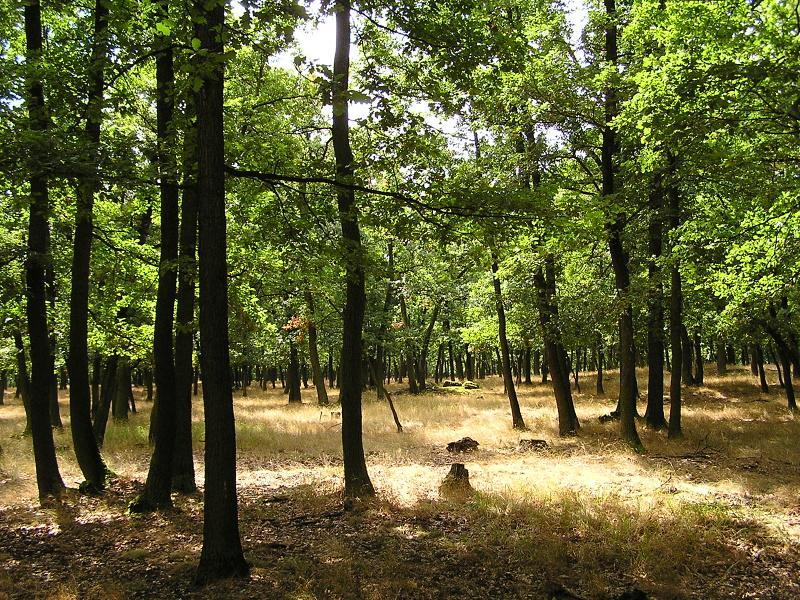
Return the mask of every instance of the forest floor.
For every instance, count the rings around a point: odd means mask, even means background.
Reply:
[[[750,374],[741,368],[719,379],[710,368],[703,387],[685,388],[684,440],[669,442],[664,434],[640,429],[646,453],[636,454],[618,441],[616,423],[601,424],[597,417],[614,409],[615,373],[609,374],[604,397],[595,396],[595,379],[585,376],[575,402],[582,427],[579,437],[560,439],[550,385],[520,385],[519,396],[529,432],[513,432],[501,381],[496,377],[480,381],[478,391],[445,389],[416,398],[391,385],[405,433],[396,434],[387,405],[365,395],[364,439],[370,473],[379,498],[344,513],[341,496],[340,426],[335,407],[318,408],[313,389],[303,390],[304,405],[290,407],[281,391],[250,389],[248,398],[236,393],[240,526],[246,556],[252,567],[251,580],[222,582],[200,590],[191,584],[202,541],[202,496],[175,497],[175,510],[148,516],[130,515],[126,509],[145,479],[149,455],[147,428],[150,407],[137,396],[139,411],[126,423],[110,423],[104,453],[117,476],[103,497],[81,496],[75,489],[81,480],[71,450],[66,399],[61,399],[66,428],[55,433],[62,472],[71,491],[58,506],[38,507],[29,438],[23,438],[24,411],[9,393],[0,413],[0,598],[532,598],[614,598],[639,589],[653,598],[800,598],[800,419],[791,415],[776,384],[770,394],[760,394]],[[439,486],[452,462],[465,462],[475,494],[458,500],[439,497]],[[446,452],[446,443],[468,435],[481,443],[477,451],[457,457]],[[202,482],[202,402],[195,402],[195,442],[198,482]],[[550,447],[539,451],[521,450],[519,441],[528,438],[546,439]],[[646,390],[646,371],[640,371],[640,389]]]

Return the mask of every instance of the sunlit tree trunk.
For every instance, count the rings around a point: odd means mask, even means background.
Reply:
[[[336,23],[336,34],[332,90],[332,137],[336,167],[336,181],[344,186],[337,187],[337,201],[342,233],[342,250],[345,269],[346,291],[343,315],[343,342],[341,359],[340,396],[342,411],[342,435],[345,489],[345,496],[349,498],[374,495],[374,490],[368,474],[364,454],[362,434],[361,379],[362,357],[362,331],[366,301],[364,275],[363,254],[358,218],[358,208],[353,189],[345,186],[353,185],[354,176],[353,155],[349,138],[348,93],[350,62],[350,0],[336,0],[334,7]]]

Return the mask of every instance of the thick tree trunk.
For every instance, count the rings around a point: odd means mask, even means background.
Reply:
[[[195,34],[206,53],[198,57],[202,82],[197,105],[198,126],[199,289],[200,293],[199,312],[201,356],[205,418],[205,475],[203,545],[195,581],[201,584],[217,579],[234,576],[244,577],[249,574],[249,566],[244,559],[239,532],[236,487],[236,448],[233,403],[230,378],[228,319],[228,281],[226,249],[223,101],[224,70],[222,32],[224,28],[225,3],[221,1],[210,2],[199,0],[194,3]]]
[[[375,492],[367,471],[363,448],[361,394],[362,332],[366,301],[363,256],[358,218],[358,209],[353,188],[337,187],[337,201],[342,233],[342,251],[345,270],[346,285],[345,304],[343,314],[343,342],[341,358],[340,399],[342,410],[342,433],[345,491],[346,498],[372,496]],[[336,37],[332,89],[333,118],[332,135],[336,166],[336,182],[352,186],[354,177],[354,159],[349,138],[348,93],[350,62],[350,0],[336,0],[334,7],[336,22]]]
[[[26,80],[26,101],[31,131],[37,139],[30,165],[30,203],[28,237],[28,254],[25,266],[26,282],[26,312],[30,342],[31,374],[29,408],[38,491],[41,501],[52,496],[59,497],[65,489],[58,467],[50,419],[50,387],[54,374],[54,361],[49,336],[45,288],[46,270],[51,260],[49,226],[49,202],[48,179],[41,165],[48,162],[46,157],[37,155],[44,153],[47,142],[44,138],[49,119],[44,102],[43,86],[38,74],[37,63],[41,61],[42,43],[41,7],[38,0],[31,0],[25,4],[24,13],[26,40],[26,62],[29,68]]]
[[[662,231],[664,190],[661,174],[655,174],[649,196],[650,217],[648,247],[649,261],[648,268],[649,286],[648,309],[648,347],[647,351],[648,367],[648,393],[645,420],[649,427],[656,430],[662,430],[667,428],[663,405],[664,395],[664,342],[663,338],[664,328],[663,287],[661,270],[658,262],[662,254]]]
[[[498,321],[500,352],[502,367],[502,372],[507,395],[509,399],[512,417],[512,428],[522,430],[527,430],[522,416],[513,379],[509,347],[506,330],[506,318],[502,295],[501,283],[498,274],[498,260],[497,255],[493,250],[491,268],[493,276],[494,297]]]
[[[297,346],[293,340],[290,340],[290,354],[287,372],[288,403],[302,403],[300,383],[300,371]]]
[[[317,394],[318,404],[323,405],[328,405],[328,398],[325,386],[324,377],[320,363],[318,347],[317,331],[315,319],[315,307],[314,298],[311,290],[306,290],[305,295],[306,305],[309,312],[308,333],[309,357],[311,363],[312,379]]]
[[[555,277],[554,268],[549,263],[546,270],[553,272],[550,276],[541,265],[534,274],[534,284],[536,288],[539,317],[543,336],[546,356],[548,364],[553,366],[551,379],[557,407],[559,423],[559,432],[562,436],[575,434],[579,428],[579,424],[574,407],[568,373],[566,367],[565,352],[561,338],[561,334],[557,316],[557,309],[555,297]],[[552,258],[548,257],[548,263],[552,262]]]

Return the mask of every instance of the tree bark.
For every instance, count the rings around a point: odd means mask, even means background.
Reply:
[[[662,254],[662,230],[664,190],[661,173],[654,175],[649,196],[650,220],[648,232],[648,252],[649,256],[648,267],[649,288],[648,305],[648,347],[647,351],[648,367],[648,394],[645,421],[650,428],[657,430],[668,429],[663,407],[664,393],[664,343],[663,338],[664,326],[663,287],[661,270],[658,262]]]
[[[184,148],[184,182],[180,220],[179,259],[175,341],[176,425],[172,485],[173,490],[188,494],[197,490],[194,468],[192,440],[192,387],[194,375],[193,361],[195,284],[197,273],[196,253],[198,209],[197,202],[197,182],[196,178],[198,149],[194,98],[188,98],[187,103],[187,117],[190,122],[185,133]]]
[[[157,412],[154,425],[154,448],[145,485],[141,495],[131,506],[132,511],[144,512],[172,506],[171,496],[176,424],[176,386],[173,335],[177,274],[179,223],[179,195],[173,126],[175,95],[175,83],[172,44],[171,37],[156,35],[156,76],[157,154],[161,208],[160,255],[153,342]],[[164,20],[169,17],[168,0],[160,0],[158,7],[158,18]]]
[[[522,416],[520,406],[517,397],[512,373],[509,347],[506,330],[506,318],[502,295],[501,283],[498,274],[498,258],[496,252],[492,251],[492,263],[491,268],[493,276],[493,284],[496,310],[498,318],[500,351],[502,366],[502,372],[507,395],[509,399],[512,417],[512,428],[522,430],[527,429]]]
[[[576,434],[579,428],[579,424],[574,407],[568,373],[566,369],[565,352],[561,338],[561,333],[557,317],[557,307],[555,303],[555,277],[554,268],[548,264],[548,269],[554,271],[549,278],[541,264],[534,274],[534,283],[537,294],[537,304],[547,360],[548,364],[553,366],[551,379],[558,412],[559,426],[559,434],[563,436]],[[552,263],[552,257],[548,257],[547,262]],[[548,280],[552,278],[552,286]]]
[[[87,118],[85,132],[88,149],[88,161],[93,172],[79,184],[77,194],[70,300],[70,330],[67,361],[70,381],[69,391],[71,431],[74,449],[78,463],[85,480],[85,487],[93,491],[99,491],[104,487],[107,470],[100,453],[92,427],[91,416],[91,397],[89,376],[88,331],[89,286],[93,221],[93,203],[98,184],[96,168],[98,158],[102,115],[105,64],[108,59],[108,10],[105,0],[96,0],[94,12],[94,31],[88,75]]]
[[[342,435],[345,489],[345,498],[373,496],[375,492],[367,471],[363,448],[361,399],[362,333],[366,300],[364,274],[364,261],[355,195],[353,188],[337,187],[337,202],[342,234],[342,249],[346,282],[346,292],[343,316],[343,342],[341,358],[340,399],[342,410]],[[332,91],[332,138],[336,167],[336,182],[352,185],[354,178],[354,159],[349,138],[348,93],[350,62],[350,0],[335,0],[336,33]]]
[[[224,68],[222,34],[224,23],[225,3],[221,0],[210,1],[198,0],[194,3],[195,33],[205,53],[197,58],[202,79],[197,108],[198,126],[199,289],[200,293],[199,312],[201,357],[205,419],[205,477],[203,543],[196,579],[199,584],[226,577],[246,577],[250,571],[243,555],[239,532],[236,487],[236,448],[233,404],[230,376],[226,242],[223,104]]]
[[[305,297],[307,308],[309,312],[308,332],[309,358],[311,363],[312,375],[312,379],[317,394],[318,404],[325,405],[329,403],[325,384],[324,377],[320,363],[319,355],[315,311],[315,306],[313,294],[308,288],[305,293]]]
[[[681,387],[683,358],[682,313],[683,306],[682,287],[678,259],[673,250],[672,262],[670,269],[671,284],[670,299],[670,342],[672,354],[672,367],[670,381],[670,412],[668,426],[668,438],[682,438],[681,413]],[[668,186],[669,210],[669,222],[670,230],[674,236],[680,223],[680,196],[677,188],[675,162],[674,157],[670,156],[670,175],[672,179]]]
[[[621,437],[635,448],[640,449],[642,445],[636,428],[635,359],[633,313],[630,296],[629,257],[623,247],[621,235],[624,224],[624,214],[615,210],[607,226],[609,247],[617,292],[617,296],[621,310],[619,321],[620,339],[620,385],[619,396],[620,430]],[[617,91],[612,84],[607,88],[604,101],[605,123],[602,133],[602,151],[601,160],[602,182],[602,194],[608,203],[616,203],[616,172],[615,157],[618,151],[616,133],[611,123],[618,113]],[[616,8],[615,0],[604,0],[607,22],[605,29],[605,60],[616,67],[618,55],[617,41]]]
[[[48,177],[42,165],[47,163],[44,136],[48,127],[49,117],[45,106],[43,86],[38,73],[42,50],[42,33],[41,8],[38,0],[29,0],[24,9],[26,44],[26,63],[28,70],[26,77],[26,100],[30,129],[38,139],[30,161],[30,202],[28,236],[28,254],[25,266],[26,280],[26,312],[30,342],[31,374],[29,408],[38,492],[41,501],[49,497],[60,497],[65,488],[58,466],[50,420],[50,388],[54,375],[54,362],[49,335],[46,301],[46,271],[52,260],[50,250]]]
[[[297,346],[293,340],[290,340],[290,351],[289,362],[287,371],[288,403],[302,403],[300,384],[300,371]]]

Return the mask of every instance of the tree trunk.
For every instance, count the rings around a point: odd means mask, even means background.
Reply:
[[[603,371],[605,359],[604,350],[604,342],[600,332],[597,335],[597,368],[596,391],[598,395],[604,395]]]
[[[607,228],[609,236],[608,240],[618,297],[621,307],[621,314],[619,319],[620,341],[620,388],[619,392],[620,430],[621,437],[637,449],[642,447],[635,423],[636,408],[635,381],[635,359],[633,314],[630,295],[629,257],[623,247],[621,235],[624,224],[624,216],[620,211],[610,216]],[[602,133],[602,194],[608,203],[615,203],[616,187],[615,179],[617,168],[615,163],[618,146],[615,131],[611,123],[617,115],[617,91],[611,84],[606,90],[604,102],[605,122]],[[605,29],[605,59],[616,68],[618,55],[617,42],[616,8],[615,0],[604,0],[607,22]]]
[[[546,270],[540,265],[534,274],[534,284],[536,289],[539,318],[543,336],[546,356],[548,365],[552,365],[552,384],[557,407],[559,423],[559,434],[563,436],[576,434],[579,428],[579,424],[574,407],[565,356],[557,314],[557,308],[555,296],[555,275],[552,257],[548,256]]]
[[[287,372],[288,403],[302,403],[300,383],[300,372],[297,346],[293,340],[290,340],[290,357]]]
[[[662,229],[664,189],[661,173],[654,175],[649,197],[649,207],[651,211],[649,227],[648,251],[649,257],[648,271],[649,283],[648,310],[648,347],[647,351],[648,367],[648,393],[645,420],[649,427],[656,430],[662,430],[667,428],[663,405],[664,395],[664,342],[663,338],[664,328],[663,287],[662,276],[658,261],[662,254]]]
[[[27,303],[26,307],[31,359],[30,397],[29,408],[38,491],[41,501],[51,496],[59,497],[65,488],[58,466],[50,420],[50,387],[54,374],[54,361],[49,336],[45,286],[46,270],[51,260],[49,226],[49,202],[48,179],[41,166],[48,163],[45,149],[48,143],[45,138],[49,119],[44,102],[44,93],[37,66],[41,59],[42,47],[41,7],[38,0],[30,0],[24,7],[26,42],[26,62],[28,69],[26,79],[26,101],[30,125],[35,142],[30,154],[38,158],[30,162],[30,203],[28,237],[28,254],[25,266]]]
[[[701,340],[699,333],[695,332],[693,337],[695,368],[695,381],[696,385],[703,385],[704,381],[704,361],[702,353]]]
[[[24,342],[20,330],[15,330],[13,334],[16,352],[17,373],[16,380],[16,386],[18,394],[21,397],[26,416],[26,425],[24,431],[24,435],[31,434],[30,380],[28,372]]]
[[[509,348],[506,330],[506,318],[502,295],[501,283],[498,274],[498,261],[497,254],[492,250],[492,266],[493,282],[496,310],[498,318],[500,351],[503,377],[507,395],[509,399],[512,416],[512,428],[522,430],[526,429],[517,397],[512,373]]]
[[[108,418],[116,387],[116,375],[117,365],[119,360],[117,355],[114,355],[107,360],[105,367],[102,371],[102,383],[99,402],[96,411],[93,415],[93,431],[99,447],[102,447],[106,430]]]
[[[131,374],[129,362],[127,357],[119,357],[115,373],[115,381],[114,386],[115,392],[112,398],[111,406],[112,410],[112,416],[115,421],[127,421],[129,414],[129,405],[128,401],[131,382]]]
[[[760,384],[761,393],[769,393],[769,387],[766,378],[764,366],[764,357],[762,348],[760,344],[756,344],[754,347],[754,352]]]
[[[320,363],[318,347],[317,331],[315,319],[315,307],[313,295],[311,290],[306,290],[305,297],[307,308],[309,312],[308,333],[309,357],[311,363],[312,375],[312,380],[316,390],[319,405],[328,405],[328,398],[325,386],[324,377]]]
[[[717,372],[718,376],[723,376],[727,374],[727,357],[725,353],[725,342],[723,337],[719,337],[717,342],[715,355],[717,367]]]
[[[244,559],[239,532],[236,487],[236,448],[233,403],[230,378],[228,319],[228,280],[226,250],[223,102],[224,69],[222,36],[225,8],[224,1],[209,2],[198,0],[194,4],[195,34],[206,53],[198,57],[202,82],[197,105],[199,158],[198,165],[200,338],[205,418],[205,475],[203,543],[196,579],[201,585],[216,579],[234,576],[247,577],[250,568]]]
[[[693,346],[686,327],[682,323],[681,328],[682,360],[681,366],[682,372],[682,378],[687,385],[695,385],[695,380],[692,373],[693,359]]]
[[[671,283],[670,300],[670,342],[672,354],[672,367],[670,381],[670,412],[668,426],[668,438],[682,438],[681,413],[681,386],[683,358],[682,313],[683,305],[681,276],[677,256],[673,255],[670,270]],[[670,156],[670,175],[673,179],[668,185],[670,231],[675,232],[680,224],[680,197],[677,187],[674,157]]]
[[[194,375],[193,361],[195,284],[197,273],[196,253],[198,208],[197,203],[197,185],[196,174],[198,153],[194,98],[188,98],[186,112],[190,122],[185,133],[184,148],[184,183],[180,218],[179,259],[175,341],[176,422],[172,482],[172,490],[188,494],[197,490],[193,459],[192,436],[192,387]]]
[[[173,333],[176,292],[179,225],[179,193],[172,127],[175,97],[175,83],[172,44],[171,37],[156,34],[156,79],[157,153],[161,210],[160,255],[153,342],[157,412],[153,430],[155,444],[144,489],[130,509],[136,512],[143,512],[172,506],[171,495],[176,423],[176,387]],[[168,20],[168,0],[159,0],[158,19]]]
[[[361,394],[362,332],[366,300],[364,274],[364,260],[355,194],[352,188],[339,186],[337,190],[337,202],[342,234],[342,252],[345,270],[346,287],[345,304],[343,312],[343,342],[341,358],[340,399],[342,410],[342,435],[345,489],[345,498],[373,496],[375,492],[367,471],[363,448]],[[336,182],[351,186],[354,181],[354,159],[349,138],[348,93],[350,62],[350,0],[336,0],[334,6],[336,22],[336,37],[332,89],[333,118],[332,135],[336,167]]]

